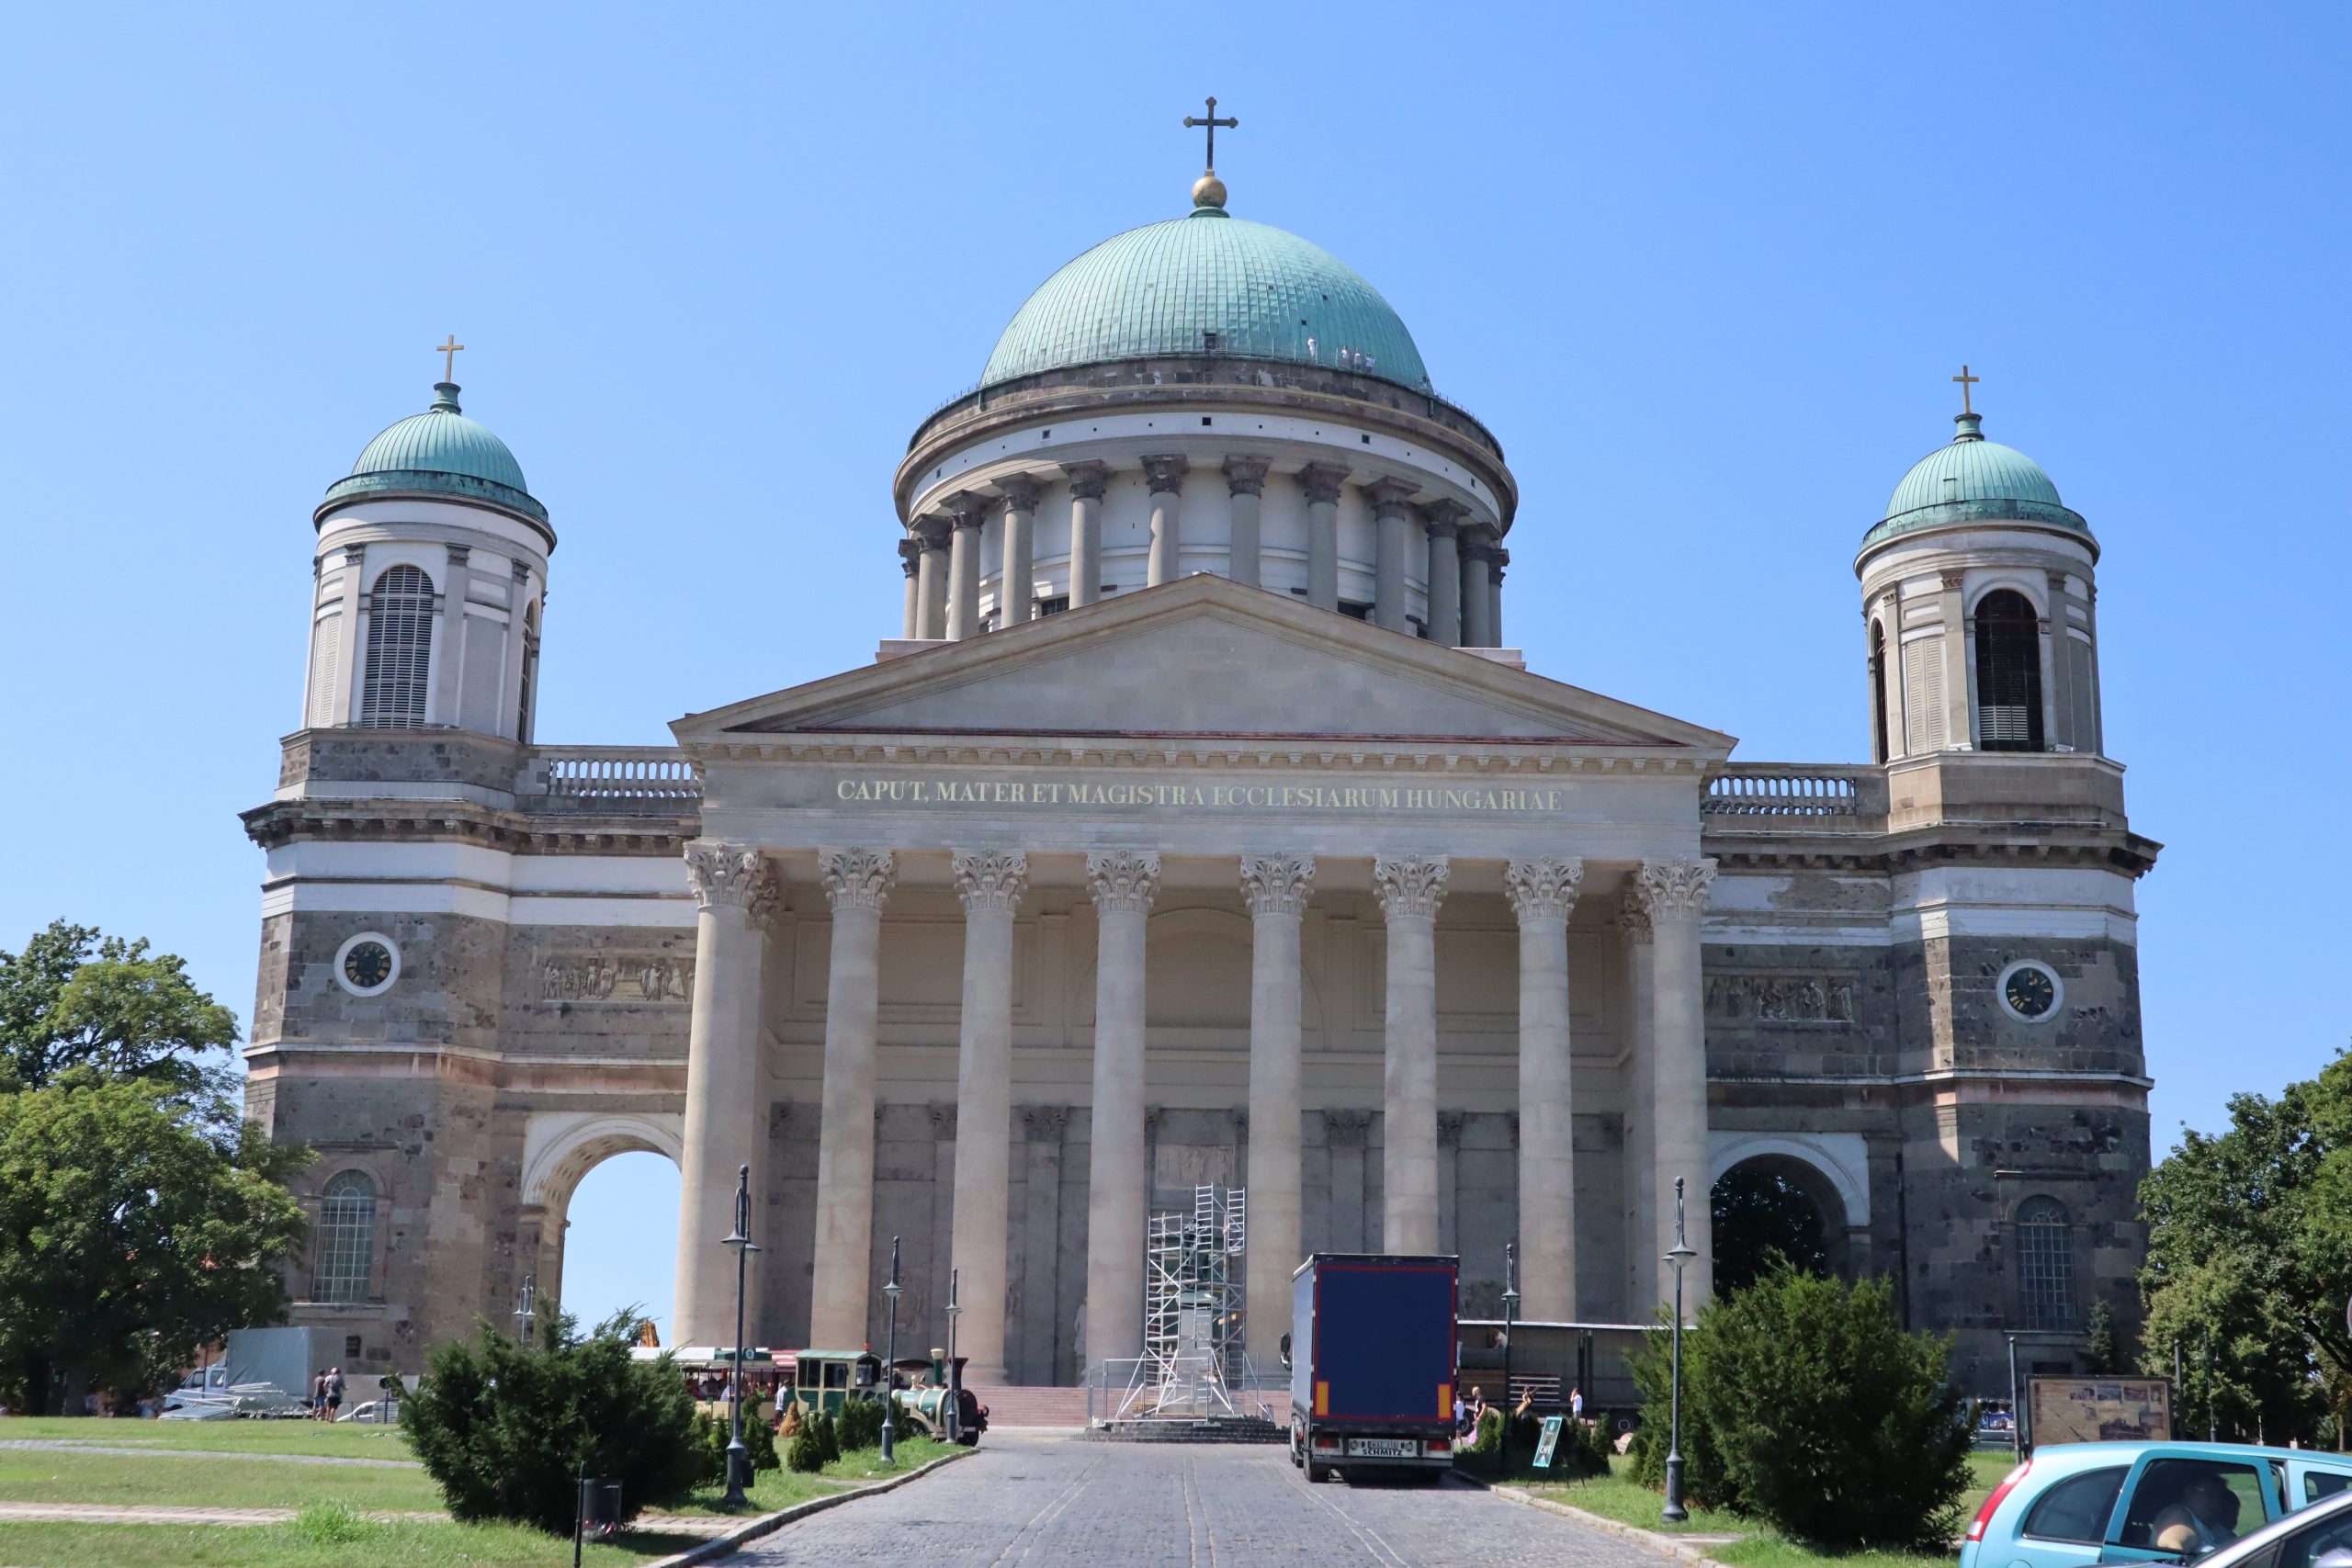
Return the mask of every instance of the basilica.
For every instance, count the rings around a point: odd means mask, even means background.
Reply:
[[[1054,272],[1011,316],[973,390],[922,418],[888,481],[897,530],[873,538],[875,569],[901,574],[902,613],[836,675],[674,719],[668,749],[546,743],[534,726],[541,661],[571,636],[543,613],[558,533],[512,452],[441,382],[429,407],[377,434],[317,506],[308,685],[270,796],[243,818],[266,857],[248,1111],[322,1156],[299,1179],[314,1224],[294,1319],[345,1335],[346,1370],[416,1371],[432,1345],[511,1314],[525,1280],[560,1297],[568,1206],[583,1174],[619,1151],[656,1150],[682,1168],[673,1339],[732,1344],[739,1185],[748,1192],[750,1344],[879,1347],[893,1237],[902,1258],[901,1344],[940,1344],[952,1278],[973,1382],[1066,1386],[1142,1346],[1147,1223],[1210,1183],[1246,1189],[1249,1343],[1271,1368],[1296,1264],[1313,1250],[1458,1254],[1466,1316],[1498,1314],[1510,1243],[1521,1318],[1553,1323],[1645,1323],[1670,1292],[1679,1191],[1699,1295],[1718,1254],[1710,1195],[1757,1183],[1800,1204],[1824,1268],[1893,1278],[1907,1321],[1957,1336],[1959,1374],[1984,1393],[2005,1384],[2008,1338],[2034,1370],[2072,1371],[2095,1303],[2132,1314],[2149,1147],[2132,890],[2159,847],[2132,830],[2102,733],[2095,536],[2041,468],[1964,412],[1873,516],[1821,519],[1816,553],[1859,583],[1855,762],[1750,761],[1726,735],[1531,671],[1505,630],[1509,542],[1522,497],[1497,432],[1437,394],[1419,343],[1373,285],[1314,243],[1236,213],[1212,169],[1177,216],[1111,237]]]

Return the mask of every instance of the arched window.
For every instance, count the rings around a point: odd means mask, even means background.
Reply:
[[[1873,619],[1871,629],[1870,667],[1871,699],[1871,730],[1875,762],[1883,764],[1888,761],[1890,750],[1887,724],[1886,653],[1883,624]]]
[[[2055,1199],[2041,1195],[2022,1201],[2016,1212],[2014,1222],[2020,1317],[2025,1329],[2072,1331],[2077,1326],[2075,1303],[2072,1234],[2066,1208]]]
[[[2030,602],[2015,591],[1999,590],[1986,594],[1978,604],[1974,615],[1980,750],[2044,750],[2039,616]]]
[[[417,566],[402,565],[389,568],[376,579],[368,607],[368,621],[360,721],[362,727],[408,728],[423,727],[426,717],[434,592],[430,579]]]
[[[526,608],[524,623],[520,688],[514,737],[523,743],[531,742],[534,717],[536,680],[539,651],[539,604],[536,601]]]
[[[313,1264],[311,1300],[331,1303],[359,1303],[368,1299],[378,1195],[374,1180],[362,1171],[345,1170],[329,1179],[322,1190]]]

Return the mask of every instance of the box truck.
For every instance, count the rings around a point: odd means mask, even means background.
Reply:
[[[1433,1479],[1453,1466],[1458,1260],[1453,1258],[1316,1253],[1295,1272],[1293,1327],[1283,1347],[1292,1380],[1291,1458],[1313,1483],[1331,1474],[1413,1474]]]

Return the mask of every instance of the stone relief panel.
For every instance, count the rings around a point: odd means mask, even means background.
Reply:
[[[1710,1021],[1849,1025],[1859,1021],[1857,979],[1850,974],[1826,973],[1801,975],[1716,974],[1707,978],[1705,993],[1706,1015]]]
[[[545,1001],[639,1003],[684,1005],[692,1000],[695,960],[691,957],[653,953],[582,953],[548,954],[541,960],[537,999]]]

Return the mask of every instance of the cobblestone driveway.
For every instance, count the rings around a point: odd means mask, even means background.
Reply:
[[[820,1514],[743,1548],[729,1563],[1001,1565],[1010,1568],[1213,1568],[1272,1563],[1305,1568],[1331,1564],[1595,1568],[1669,1568],[1669,1560],[1634,1543],[1467,1486],[1308,1486],[1280,1447],[1100,1444],[1028,1433],[986,1437],[978,1454],[892,1493]]]

